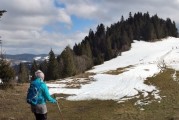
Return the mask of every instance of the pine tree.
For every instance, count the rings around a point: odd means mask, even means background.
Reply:
[[[0,61],[0,77],[2,80],[3,84],[9,84],[11,80],[13,80],[15,76],[15,72],[11,66],[10,68],[10,63],[4,59],[1,58]]]
[[[40,62],[39,68],[45,75],[46,77],[47,74],[48,64],[47,60],[44,60],[41,64]]]
[[[144,40],[148,41],[152,41],[153,40],[157,37],[155,31],[153,24],[148,21],[147,22],[145,26],[143,36]]]
[[[172,30],[172,36],[177,37],[178,37],[178,29],[176,27],[175,21],[173,21]]]
[[[20,63],[19,66],[18,78],[18,82],[21,83],[29,82],[29,72],[25,64],[24,63]]]
[[[81,50],[81,46],[80,45],[82,44],[78,44],[77,46],[76,42],[73,48],[74,53],[77,55],[82,55]]]
[[[64,66],[64,62],[62,56],[62,54],[61,54],[57,56],[58,68],[58,72],[59,78],[63,78],[63,74]]]
[[[120,38],[122,45],[122,51],[125,51],[130,49],[131,42],[129,37],[128,36],[126,31],[123,31],[122,33],[121,40]]]
[[[75,65],[74,61],[73,52],[69,46],[67,46],[64,50],[61,55],[63,62],[64,66],[63,73],[63,77],[65,77],[75,75],[76,71]]]
[[[0,10],[0,19],[2,15],[6,12],[8,11],[5,10]]]
[[[104,59],[105,61],[111,59],[113,56],[111,45],[111,42],[108,38],[106,41],[106,47],[104,55]]]
[[[120,20],[121,23],[124,22],[124,18],[122,14],[121,21]]]
[[[132,14],[133,13],[129,12],[129,16],[128,21],[129,19],[129,24],[132,24],[133,20]]]
[[[35,73],[39,68],[36,61],[34,60],[32,64],[30,74],[31,72],[31,80],[34,80],[35,78]]]
[[[47,80],[55,80],[60,77],[59,76],[58,72],[59,74],[58,69],[58,63],[54,53],[51,48],[51,51],[49,53],[49,58],[47,70],[47,75],[46,76]]]

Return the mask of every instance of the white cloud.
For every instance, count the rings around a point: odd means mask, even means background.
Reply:
[[[0,26],[0,36],[2,36],[3,44],[5,51],[10,54],[23,53],[27,53],[27,52],[40,54],[38,53],[47,53],[49,52],[51,48],[57,49],[58,47],[61,51],[63,46],[65,46],[64,42],[67,38],[62,39],[62,35],[55,33],[48,33],[43,30],[44,26],[48,25],[49,24],[57,22],[61,22],[68,25],[72,25],[71,17],[69,16],[63,8],[56,8],[53,2],[53,0],[32,0],[28,1],[20,0],[13,0],[9,1],[5,0],[1,0],[0,8],[3,9],[7,10],[7,14],[6,12],[1,19]]]
[[[90,19],[94,17],[96,17],[95,14],[96,12],[97,14],[98,9],[95,5],[87,2],[85,3],[86,2],[81,2],[81,4],[71,4],[67,5],[67,8],[66,8],[69,13],[72,14],[73,14],[77,16]]]
[[[68,13],[73,14],[77,16],[85,18],[98,20],[98,22],[107,23],[111,23],[111,24],[120,20],[120,19],[123,14],[125,18],[128,18],[129,11],[130,12],[134,13],[139,12],[146,12],[148,11],[151,15],[158,14],[159,17],[165,18],[169,17],[173,20],[175,20],[178,24],[179,22],[179,18],[177,14],[179,9],[179,4],[178,0],[171,0],[173,1],[167,0],[142,0],[134,0],[136,1],[130,0],[97,0],[99,1],[93,0],[58,0],[61,2],[65,4],[66,6],[66,11],[67,9]]]
[[[58,19],[60,22],[69,23],[67,24],[72,24],[72,22],[70,16],[67,14],[66,13],[64,9],[62,9],[58,11]]]
[[[71,16],[73,15],[79,18],[88,19],[95,21],[97,23],[104,23],[105,26],[109,26],[114,23],[120,20],[123,14],[126,19],[130,11],[133,14],[138,11],[143,12],[148,12],[153,15],[157,13],[159,17],[166,18],[168,17],[175,21],[179,26],[179,18],[177,14],[179,9],[179,4],[178,0],[169,1],[169,0],[134,0],[136,1],[130,0],[71,0],[55,0],[65,6],[63,7],[58,7],[54,5],[54,0],[31,0],[27,1],[23,0],[1,0],[0,9],[4,9],[8,11],[5,13],[1,19],[0,24],[0,35],[2,38],[4,44],[4,48],[7,52],[12,54],[29,52],[32,53],[48,53],[51,48],[60,53],[67,44],[73,46],[75,42],[80,42],[87,34],[90,28],[81,28],[86,31],[75,31],[72,33],[62,33],[65,25],[65,29],[70,31],[72,27],[76,26],[75,22],[73,21]],[[54,31],[49,31],[44,28],[47,26],[51,26],[51,24]],[[92,27],[94,28],[98,25],[93,23]]]
[[[43,31],[27,31],[29,32],[23,31],[17,31],[13,33],[12,32],[2,31],[1,29],[0,33],[2,33],[3,39],[2,37],[6,53],[14,54],[27,53],[27,52],[29,53],[38,54],[45,53],[47,54],[51,49],[51,47],[56,54],[60,54],[63,49],[68,45],[69,45],[72,47],[77,42],[81,41],[84,37],[87,34],[85,33],[78,33],[70,34],[66,35],[58,33],[50,33]]]
[[[1,0],[0,8],[8,11],[3,17],[5,23],[3,24],[7,25],[11,25],[22,26],[25,28],[27,27],[25,26],[35,29],[31,26],[39,27],[43,27],[42,26],[51,22],[58,21],[66,23],[71,24],[71,20],[69,15],[63,10],[65,9],[59,9],[54,6],[53,0],[32,0],[28,1],[20,0],[13,0],[10,2],[6,0]]]

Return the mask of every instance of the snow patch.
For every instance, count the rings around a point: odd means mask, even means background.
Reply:
[[[53,84],[47,84],[50,88],[50,94],[56,93],[60,93],[72,95],[66,98],[69,100],[89,100],[93,99],[108,100],[114,100],[120,102],[137,97],[143,96],[143,99],[137,101],[134,105],[140,105],[140,106],[152,103],[152,101],[148,99],[151,95],[158,103],[162,99],[159,94],[160,91],[154,86],[145,84],[144,83],[147,77],[151,77],[157,75],[165,65],[174,69],[179,70],[179,45],[179,38],[174,38],[170,37],[161,41],[151,43],[142,41],[135,41],[132,44],[131,50],[122,53],[122,56],[119,56],[111,60],[107,61],[100,65],[96,66],[91,70],[86,72],[92,72],[97,74],[91,77],[95,80],[87,84],[81,84],[81,88],[67,88],[64,86],[68,83],[72,83],[72,80],[69,79],[60,81],[59,83]],[[123,68],[128,66],[132,66],[122,73],[116,75],[105,74],[103,73],[111,70],[115,70],[118,68]],[[174,80],[176,80],[176,74],[173,75]],[[79,79],[79,83],[83,81],[85,79]]]

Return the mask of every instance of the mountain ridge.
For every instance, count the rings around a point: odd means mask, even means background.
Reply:
[[[45,57],[49,55],[45,54],[33,54],[29,53],[26,53],[22,54],[14,54],[16,55],[6,54],[5,57],[7,59],[13,60],[17,60],[20,61],[18,60],[23,61],[33,61],[35,57]]]

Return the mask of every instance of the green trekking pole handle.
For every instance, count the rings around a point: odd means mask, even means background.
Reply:
[[[54,94],[56,100],[57,106],[61,116],[62,120],[64,120],[63,117],[60,107],[58,101],[58,99],[56,99],[56,95]]]

